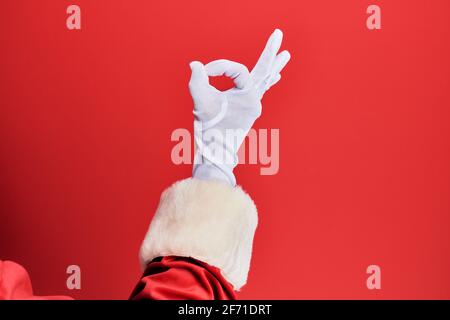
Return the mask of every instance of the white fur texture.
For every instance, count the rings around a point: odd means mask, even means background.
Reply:
[[[159,205],[141,247],[140,254],[141,264],[143,268],[153,259],[160,256],[176,256],[191,257],[207,263],[220,269],[223,275],[233,286],[236,291],[246,284],[250,263],[254,233],[257,225],[257,210],[251,198],[239,187],[232,187],[226,183],[218,181],[189,178],[185,180],[178,181],[162,193]]]

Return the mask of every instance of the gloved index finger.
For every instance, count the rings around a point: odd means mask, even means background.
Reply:
[[[236,87],[242,90],[247,84],[250,79],[250,75],[247,67],[242,64],[232,61],[224,59],[219,59],[221,60],[216,60],[209,63],[205,65],[205,69],[208,76],[221,76],[223,75],[232,78]]]

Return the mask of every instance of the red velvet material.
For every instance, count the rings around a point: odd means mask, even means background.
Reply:
[[[177,300],[184,299],[195,300],[218,299],[223,300],[236,299],[236,295],[231,285],[221,275],[220,270],[205,263],[190,258],[176,257],[165,257],[156,259],[149,264],[142,277],[131,294],[130,299],[137,300]],[[71,297],[65,296],[38,296],[34,295],[30,278],[24,267],[12,261],[0,261],[0,300],[49,300],[47,299],[59,300],[72,299]]]
[[[4,261],[0,260],[0,300],[70,300],[73,298],[66,296],[38,296],[34,295],[30,278],[28,272],[20,265],[11,261]]]
[[[191,258],[175,257],[165,257],[153,260],[148,266],[141,279],[132,293],[130,299],[139,300],[143,299],[160,300],[179,300],[183,299],[194,300],[203,300],[212,299],[225,300],[236,299],[236,295],[231,285],[224,278],[221,274],[220,270],[207,264]]]

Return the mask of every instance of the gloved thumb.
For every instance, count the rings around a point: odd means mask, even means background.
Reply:
[[[194,87],[200,85],[205,85],[209,83],[207,74],[204,66],[201,62],[197,61],[194,61],[189,64],[191,69],[191,78],[189,84],[190,87]]]

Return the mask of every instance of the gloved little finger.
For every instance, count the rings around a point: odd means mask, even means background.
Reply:
[[[284,50],[276,56],[275,61],[274,63],[271,71],[272,75],[275,75],[280,74],[283,69],[289,61],[291,57],[290,53],[286,50]]]
[[[269,79],[266,89],[266,91],[269,89],[278,82],[279,82],[281,78],[281,74],[276,74],[276,75]]]

